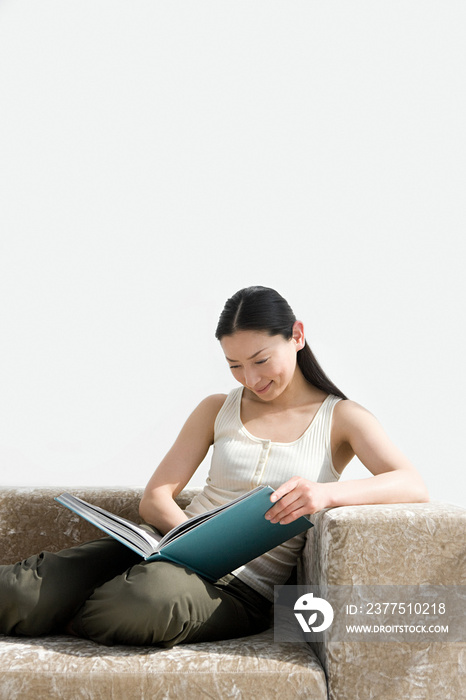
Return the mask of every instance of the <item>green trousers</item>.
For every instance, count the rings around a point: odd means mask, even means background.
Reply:
[[[210,641],[258,633],[269,626],[271,602],[230,574],[212,584],[183,566],[165,562],[145,562],[136,554],[112,538],[105,538],[55,553],[44,552],[13,565],[0,566],[0,634],[30,636],[61,633],[67,630],[78,636],[107,645],[115,644],[172,646],[178,643]]]

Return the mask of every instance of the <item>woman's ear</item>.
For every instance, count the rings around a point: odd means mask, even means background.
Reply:
[[[293,325],[292,334],[292,339],[296,345],[296,350],[298,351],[304,348],[305,342],[304,327],[302,321],[295,321]]]

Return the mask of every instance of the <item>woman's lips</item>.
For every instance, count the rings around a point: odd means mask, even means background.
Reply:
[[[256,393],[261,394],[265,393],[268,390],[272,383],[272,381],[270,381],[266,386],[261,389],[257,389],[256,392]]]

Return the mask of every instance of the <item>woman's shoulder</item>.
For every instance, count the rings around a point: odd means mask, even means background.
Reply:
[[[205,421],[210,425],[214,425],[218,416],[223,408],[228,409],[235,405],[238,398],[238,389],[234,389],[228,394],[220,393],[207,396],[197,407],[196,411],[201,417]]]
[[[222,407],[228,397],[228,394],[213,394],[208,396],[201,401],[196,410],[207,414],[216,416]]]
[[[198,406],[198,408],[202,408],[205,410],[212,410],[217,408],[218,410],[222,407],[226,400],[229,394],[210,394],[202,400]]]
[[[189,435],[198,437],[204,435],[211,445],[213,441],[214,433],[214,427],[217,416],[228,396],[224,394],[214,394],[206,397],[199,403],[189,416],[183,427],[183,431],[188,431]]]
[[[379,422],[374,414],[357,402],[349,399],[345,399],[336,402],[333,416],[334,429],[343,436],[347,436],[355,430],[368,430]]]

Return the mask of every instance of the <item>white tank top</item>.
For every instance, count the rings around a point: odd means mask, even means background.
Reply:
[[[259,485],[269,485],[276,489],[293,476],[301,476],[314,482],[326,482],[337,481],[340,476],[333,467],[330,442],[332,417],[335,404],[342,399],[331,394],[323,401],[309,426],[299,438],[292,442],[277,442],[253,436],[242,423],[240,413],[243,387],[239,387],[230,392],[216,418],[214,429],[214,440],[212,460],[206,484],[202,492],[195,497],[185,512],[190,517],[228,502]],[[273,601],[273,586],[285,583],[300,554],[305,538],[304,532],[232,572],[236,576],[267,598]]]

